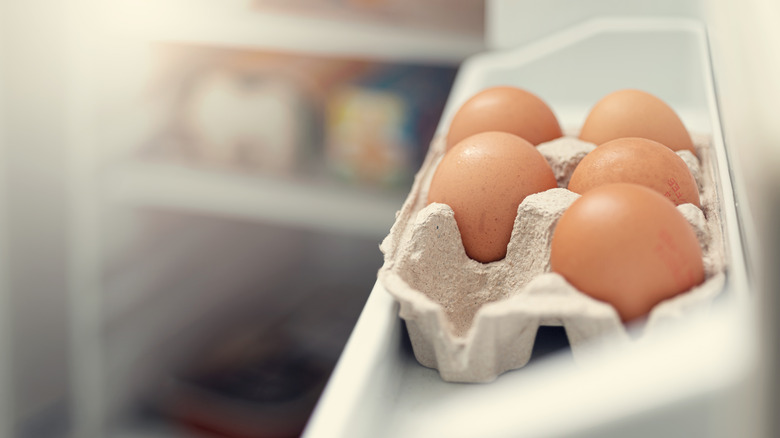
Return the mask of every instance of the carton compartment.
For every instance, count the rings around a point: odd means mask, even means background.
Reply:
[[[725,282],[725,262],[721,221],[712,169],[711,142],[708,136],[694,136],[698,158],[688,151],[678,152],[691,171],[699,187],[702,209],[688,203],[676,207],[694,228],[701,245],[706,276],[704,283],[657,305],[635,330],[626,329],[613,307],[579,292],[560,275],[550,272],[550,244],[557,220],[579,195],[565,188],[576,165],[595,145],[577,139],[570,130],[567,136],[539,145],[538,149],[552,167],[560,187],[529,196],[520,204],[505,259],[485,264],[470,259],[465,253],[452,209],[444,204],[426,204],[428,188],[435,169],[444,154],[445,144],[443,137],[434,139],[425,162],[415,178],[415,183],[390,233],[381,245],[386,260],[379,273],[379,280],[400,304],[399,314],[406,322],[415,357],[423,366],[438,369],[443,380],[463,382],[488,382],[505,371],[522,367],[529,361],[539,326],[564,326],[575,360],[583,360],[594,345],[640,342],[661,327],[684,319],[695,310],[707,306],[723,289]]]

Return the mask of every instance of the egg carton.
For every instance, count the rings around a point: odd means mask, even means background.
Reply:
[[[519,205],[505,259],[484,264],[471,259],[466,255],[452,209],[444,204],[427,204],[428,190],[435,170],[444,155],[446,143],[443,135],[434,139],[424,162],[390,232],[380,245],[385,261],[378,275],[379,281],[399,303],[399,316],[405,320],[415,357],[423,366],[438,369],[442,380],[457,382],[490,382],[505,371],[523,367],[529,361],[539,326],[564,326],[575,360],[586,360],[594,346],[642,341],[664,326],[682,319],[697,309],[708,306],[723,289],[725,282],[725,261],[720,210],[717,205],[717,190],[712,170],[711,139],[703,134],[693,136],[697,156],[686,150],[676,152],[689,167],[699,187],[702,208],[687,203],[676,207],[694,228],[702,249],[706,280],[700,285],[656,305],[636,330],[627,329],[611,305],[594,299],[576,289],[561,276],[550,271],[550,244],[555,226],[562,213],[580,196],[565,188],[577,163],[596,146],[578,139],[570,131],[567,136],[538,145],[538,149],[553,169],[559,187],[526,197]]]

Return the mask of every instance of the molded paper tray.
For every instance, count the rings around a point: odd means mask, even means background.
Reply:
[[[564,127],[580,126],[591,106],[609,92],[623,88],[638,88],[659,96],[676,110],[690,131],[711,134],[727,262],[725,292],[710,316],[698,315],[645,344],[604,349],[588,366],[574,366],[564,357],[533,362],[526,368],[509,372],[488,385],[456,384],[441,381],[436,370],[424,368],[413,358],[395,302],[381,286],[376,285],[304,436],[530,436],[572,433],[587,425],[644,412],[673,400],[692,399],[734,380],[743,368],[740,352],[751,345],[743,337],[746,327],[737,323],[748,290],[739,219],[716,104],[705,29],[698,21],[671,19],[611,19],[590,21],[529,46],[509,51],[478,55],[463,64],[439,126],[439,134],[443,134],[457,108],[476,91],[492,85],[513,84],[536,93],[550,104]]]

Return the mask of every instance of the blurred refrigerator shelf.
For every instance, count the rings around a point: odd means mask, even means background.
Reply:
[[[233,0],[229,1],[209,0],[183,0],[143,1],[119,0],[98,4],[105,31],[150,41],[180,42],[238,48],[264,49],[273,51],[314,53],[327,56],[356,57],[393,61],[414,61],[426,63],[445,63],[456,64],[466,57],[484,49],[484,40],[481,33],[462,29],[458,31],[409,26],[400,27],[381,19],[346,19],[281,12],[276,10],[252,6],[252,2]]]
[[[298,226],[307,229],[341,233],[380,239],[388,233],[395,216],[403,201],[404,193],[381,190],[375,190],[329,182],[322,184],[264,175],[243,175],[168,164],[137,163],[122,166],[110,173],[106,187],[107,196],[109,200],[139,207],[165,208],[232,218]]]
[[[390,228],[435,127],[455,75],[455,64],[483,49],[482,14],[466,20],[480,25],[473,28],[431,27],[384,16],[383,5],[345,3],[336,7],[358,8],[360,13],[313,12],[255,1],[81,1],[73,26],[76,31],[74,55],[71,139],[74,217],[69,246],[73,324],[70,349],[74,351],[70,382],[74,436],[177,436],[192,423],[227,433],[231,397],[261,412],[288,411],[291,426],[302,427],[364,304],[382,258],[378,245]],[[215,385],[210,412],[221,418],[195,419],[185,406],[199,401],[188,392],[171,390],[170,383],[196,375],[200,390]],[[217,378],[204,369],[221,347],[229,347],[248,333],[265,334],[222,362]],[[320,367],[323,374],[300,375],[308,367]],[[273,368],[289,360],[293,372]],[[247,398],[247,390],[269,386]],[[227,381],[241,380],[243,392]],[[306,384],[308,394],[296,394]]]

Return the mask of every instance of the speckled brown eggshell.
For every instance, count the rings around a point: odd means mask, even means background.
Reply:
[[[697,184],[687,165],[678,155],[667,147],[657,142],[642,138],[621,138],[604,143],[585,156],[575,169],[568,184],[568,189],[576,193],[583,194],[596,187],[612,183],[623,182],[640,184],[661,193],[677,205],[691,203],[700,208],[700,200]]]
[[[601,99],[591,110],[581,130],[579,138],[583,140],[599,145],[615,139],[626,137],[640,137],[656,141],[668,147],[674,151],[686,149],[696,154],[691,137],[681,120],[674,110],[662,100],[652,94],[639,90],[627,89],[614,92]]]
[[[428,195],[428,203],[441,203],[449,205],[453,211],[466,253],[470,258],[485,263],[505,258],[507,248],[519,205],[526,196],[557,187],[556,179],[548,163],[531,143],[515,135],[502,132],[484,132],[466,138],[446,153],[436,170],[432,179]]]
[[[704,282],[704,272],[701,249],[693,228],[669,200],[655,191],[640,185],[625,183],[618,183],[598,187],[589,191],[571,205],[561,217],[554,231],[551,246],[551,268],[579,290],[593,298],[612,304],[623,321],[630,321],[645,315],[658,303]]]
[[[469,136],[482,132],[493,131],[507,132],[521,137],[535,145],[561,137],[562,133],[560,126],[553,112],[545,102],[535,95],[527,91],[512,86],[500,86],[486,89],[473,96],[461,106],[453,118],[447,136],[447,150]]]

